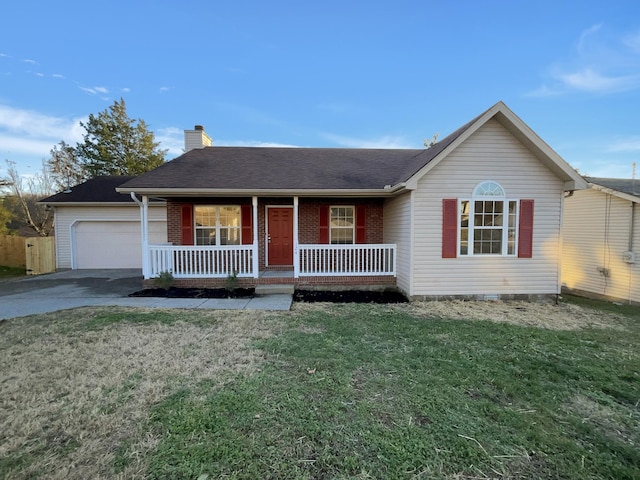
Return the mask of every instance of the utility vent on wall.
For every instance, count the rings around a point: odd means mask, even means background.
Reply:
[[[632,251],[627,251],[622,254],[622,258],[624,262],[630,264],[634,264],[635,262],[635,253]]]

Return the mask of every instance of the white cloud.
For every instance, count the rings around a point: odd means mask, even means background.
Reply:
[[[61,74],[59,74],[55,73],[57,74],[52,74],[52,77],[55,78],[61,79],[65,79],[65,76]]]
[[[415,145],[411,145],[404,138],[395,136],[384,136],[372,139],[366,139],[350,137],[327,133],[321,135],[328,140],[333,142],[342,147],[349,148],[360,148],[383,149],[395,149],[416,148]]]
[[[631,34],[624,37],[623,40],[624,45],[633,51],[640,53],[640,33],[634,33],[636,34]]]
[[[571,73],[562,74],[558,76],[564,85],[572,89],[590,92],[616,92],[634,89],[640,85],[640,75],[606,76],[599,73],[588,67],[583,70]]]
[[[82,90],[87,93],[92,94],[105,94],[109,93],[109,90],[105,87],[97,86],[99,87],[78,87]]]
[[[0,155],[10,159],[16,156],[32,156],[47,157],[52,147],[62,140],[72,145],[82,140],[84,130],[80,126],[79,122],[87,119],[81,118],[75,118],[71,119],[52,116],[29,110],[16,108],[5,105],[0,105]]]
[[[0,143],[2,146],[2,151],[3,155],[2,160],[10,153],[14,153],[23,155],[42,156],[46,156],[57,142],[52,143],[51,141],[34,139],[34,138],[16,136],[4,133],[0,133]]]
[[[34,60],[30,59],[23,59],[22,61],[25,63],[31,64],[35,64],[38,63]]]
[[[160,86],[159,90],[161,93],[165,93],[171,90],[171,87],[165,86],[161,87]]]
[[[183,130],[173,127],[171,127],[158,129],[155,133],[155,139],[160,142],[160,149],[168,149],[168,157],[175,157],[184,153],[184,134]]]
[[[290,144],[286,144],[274,142],[268,142],[251,140],[239,141],[226,141],[222,140],[218,142],[214,141],[214,145],[223,146],[234,146],[257,147],[280,148],[302,148],[299,146]]]
[[[575,55],[571,58],[556,62],[549,68],[548,73],[549,80],[541,86],[527,94],[528,96],[541,97],[577,92],[608,94],[640,89],[640,63],[637,56],[640,51],[640,34],[623,34],[616,32],[612,35],[601,23],[590,27],[581,32],[575,46]]]
[[[607,148],[607,152],[640,152],[640,136],[633,136],[626,138],[620,139],[610,144]]]
[[[579,39],[577,43],[577,49],[578,53],[582,54],[587,53],[588,55],[588,44],[590,37],[594,36],[602,29],[602,24],[597,24],[588,28],[581,33]]]
[[[125,87],[120,90],[125,93],[130,93],[131,91],[131,89],[127,87]]]

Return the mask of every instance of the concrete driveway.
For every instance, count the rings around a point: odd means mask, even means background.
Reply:
[[[247,299],[175,299],[151,297],[128,297],[129,294],[142,289],[142,275],[140,269],[105,269],[103,270],[69,270],[48,274],[0,281],[0,320],[85,306],[107,306],[111,305],[154,308],[248,309],[271,310],[289,310],[291,306],[291,295],[269,295]]]

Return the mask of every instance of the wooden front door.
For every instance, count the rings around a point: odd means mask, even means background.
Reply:
[[[293,209],[284,207],[282,208],[267,208],[268,216],[267,245],[268,257],[268,265],[293,265]]]

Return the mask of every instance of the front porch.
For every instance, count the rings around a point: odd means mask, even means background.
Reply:
[[[258,255],[258,247],[253,245],[199,246],[175,245],[149,245],[147,255],[148,261],[144,273],[145,283],[151,284],[154,278],[165,272],[171,272],[175,280],[177,286],[189,286],[212,287],[224,286],[230,276],[236,276],[238,285],[244,287],[274,284],[289,284],[297,287],[348,286],[395,286],[396,264],[396,246],[392,244],[348,245],[298,245],[294,253],[292,266],[275,268],[265,267],[259,268]]]
[[[144,196],[140,203],[143,239],[142,264],[145,284],[150,285],[162,272],[171,272],[177,286],[202,287],[223,287],[232,276],[237,286],[248,287],[279,283],[305,287],[369,286],[373,285],[396,286],[397,249],[395,244],[384,243],[383,200],[378,198],[304,198],[292,197],[260,198],[256,196],[235,198],[167,198],[167,224],[168,236],[166,244],[151,244],[148,240],[147,210],[148,198]]]

